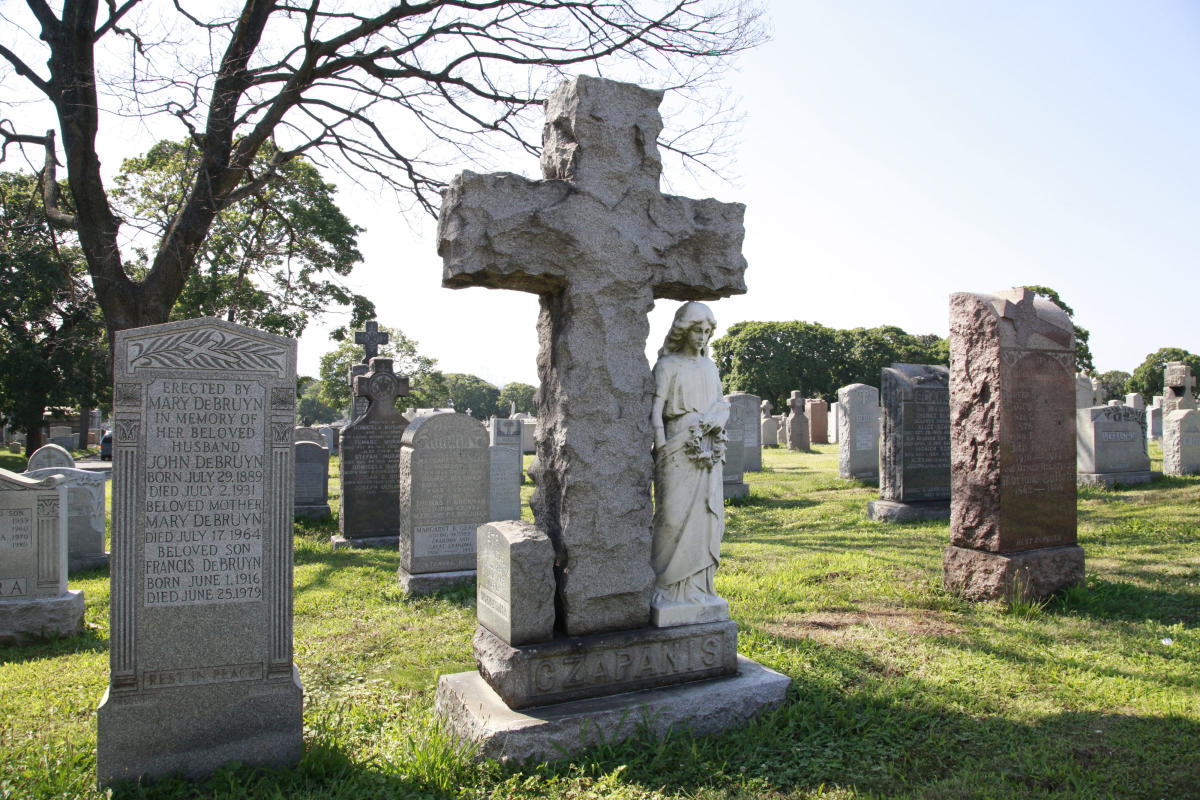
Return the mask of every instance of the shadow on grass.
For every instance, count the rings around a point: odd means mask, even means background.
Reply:
[[[1051,612],[1059,609],[1095,618],[1139,622],[1150,620],[1167,626],[1181,623],[1194,626],[1200,623],[1200,593],[1144,587],[1128,582],[1106,580],[1095,576],[1089,576],[1086,581],[1086,590],[1059,597],[1046,608]]]
[[[15,664],[54,658],[72,654],[92,652],[108,652],[108,638],[93,626],[85,625],[78,635],[70,637],[33,637],[18,644],[0,645],[0,665]]]

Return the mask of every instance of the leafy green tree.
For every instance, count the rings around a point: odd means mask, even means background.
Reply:
[[[93,408],[110,397],[112,388],[106,378],[107,354],[102,317],[87,285],[85,265],[79,249],[62,242],[46,222],[40,203],[36,177],[25,174],[0,172],[0,295],[9,300],[0,304],[0,413],[8,425],[26,434],[27,455],[42,445],[43,416],[48,408],[70,406]]]
[[[311,319],[334,308],[350,306],[352,327],[375,315],[372,302],[339,283],[362,259],[356,240],[362,229],[351,223],[334,202],[334,186],[322,180],[316,169],[301,156],[280,165],[269,183],[218,212],[196,255],[196,269],[192,270],[171,313],[171,320],[213,316],[287,336],[300,336]],[[163,240],[185,201],[190,176],[197,170],[202,154],[193,142],[160,141],[144,155],[125,161],[115,184],[114,197],[125,212],[126,220],[156,240]],[[255,169],[265,170],[277,151],[267,143],[256,156]],[[146,273],[148,256],[142,251],[137,272]]]
[[[1050,299],[1071,317],[1074,330],[1076,353],[1076,370],[1094,376],[1095,370],[1092,354],[1089,345],[1090,332],[1080,326],[1074,322],[1074,309],[1065,303],[1054,289],[1045,286],[1031,285],[1023,287],[1032,291],[1037,295]]]
[[[1129,392],[1140,392],[1148,406],[1152,397],[1163,394],[1164,382],[1164,368],[1167,363],[1173,361],[1183,361],[1191,367],[1193,374],[1200,375],[1200,357],[1180,348],[1162,348],[1148,355],[1144,361],[1135,370],[1126,385]]]
[[[389,333],[389,341],[379,346],[379,356],[393,359],[393,369],[398,374],[409,378],[410,394],[397,399],[397,407],[432,407],[446,404],[448,397],[443,376],[436,368],[436,360],[418,353],[418,343],[408,338],[398,329],[380,325],[378,330]],[[363,352],[361,347],[346,339],[320,357],[320,401],[329,406],[340,410],[348,416],[351,398],[348,375],[351,366],[362,361]]]
[[[500,414],[498,405],[500,390],[490,383],[474,375],[457,373],[446,373],[444,377],[448,395],[448,401],[457,412],[465,413],[469,410],[474,418],[486,421],[490,416]]]
[[[1130,373],[1122,371],[1108,371],[1097,376],[1104,388],[1105,397],[1109,399],[1122,399],[1127,392],[1127,382],[1131,376]]]
[[[307,376],[297,379],[297,387],[298,399],[296,409],[296,424],[328,424],[337,420],[340,415],[339,410],[322,402],[320,393],[321,385],[319,379]]]
[[[531,385],[517,382],[513,382],[504,385],[501,389],[498,401],[498,416],[508,416],[515,405],[515,412],[536,415],[536,408],[535,399],[536,387]]]

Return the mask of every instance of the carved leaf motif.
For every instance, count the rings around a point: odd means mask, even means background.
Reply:
[[[59,499],[56,497],[40,497],[38,500],[38,515],[43,517],[57,515],[59,508]]]
[[[272,408],[281,409],[286,409],[294,406],[295,398],[295,390],[288,387],[273,387],[271,393],[271,404]]]
[[[131,344],[130,368],[160,367],[184,369],[284,371],[285,351],[277,345],[252,340],[222,331],[197,330]]]
[[[136,405],[140,403],[141,397],[141,385],[136,383],[117,383],[115,389],[115,403],[118,405]]]

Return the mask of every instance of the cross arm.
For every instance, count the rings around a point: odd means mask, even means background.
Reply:
[[[649,239],[651,251],[646,253],[647,260],[658,266],[654,283],[654,297],[678,300],[711,300],[747,292],[744,275],[747,265],[742,253],[745,205],[738,203],[725,203],[712,199],[695,199],[673,196],[661,196],[650,203],[649,212],[654,233]]]

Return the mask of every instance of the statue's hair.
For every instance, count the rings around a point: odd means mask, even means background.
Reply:
[[[707,305],[693,300],[682,305],[677,309],[670,329],[658,354],[659,359],[665,355],[678,353],[682,350],[687,335],[694,326],[702,322],[707,322],[712,329],[716,328],[715,318]],[[708,357],[709,351],[707,340],[701,350],[701,356]]]

